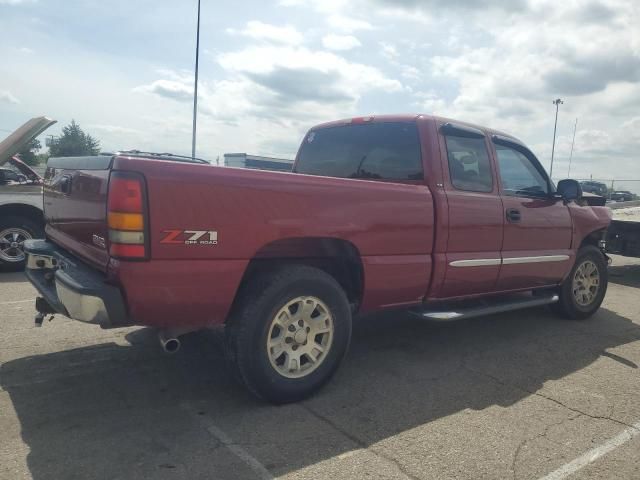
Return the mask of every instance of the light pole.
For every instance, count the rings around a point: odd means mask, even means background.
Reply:
[[[195,158],[196,154],[196,140],[197,118],[198,85],[199,56],[199,49],[200,27],[200,0],[198,0],[197,13],[197,27],[196,46],[195,69],[194,92],[193,114],[192,135],[192,158]]]
[[[570,174],[572,157],[573,152],[574,148],[576,131],[577,128],[578,118],[576,118],[574,129],[572,144],[571,149],[569,161],[568,173],[567,177],[570,178]]]
[[[565,103],[559,98],[555,100],[554,99],[553,104],[556,105],[556,111],[554,129],[552,149],[551,162],[549,178],[552,179],[553,167],[555,144],[557,125],[557,124],[559,105]]]

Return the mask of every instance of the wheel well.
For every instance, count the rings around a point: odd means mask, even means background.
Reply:
[[[309,238],[292,238],[275,241],[262,247],[250,261],[242,279],[239,290],[251,280],[254,276],[268,271],[282,268],[288,264],[301,264],[311,266],[323,270],[334,278],[341,286],[345,292],[354,312],[358,310],[362,298],[364,283],[363,265],[358,250],[352,243],[341,239],[313,237]]]
[[[18,216],[25,217],[35,222],[43,228],[44,228],[44,221],[43,212],[39,209],[35,207],[30,205],[20,204],[8,204],[0,206],[0,217],[5,217],[10,215],[14,216]]]
[[[600,248],[599,242],[605,238],[606,233],[607,229],[603,229],[597,230],[592,232],[585,237],[580,244],[580,248],[585,246],[590,245]]]

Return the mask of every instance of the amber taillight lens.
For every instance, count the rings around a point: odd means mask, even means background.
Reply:
[[[120,171],[113,171],[110,175],[107,206],[107,216],[109,239],[109,252],[111,256],[122,259],[142,259],[147,258],[147,241],[146,192],[144,179],[139,173]]]

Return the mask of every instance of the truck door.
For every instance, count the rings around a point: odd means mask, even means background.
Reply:
[[[488,148],[488,140],[483,131],[463,125],[445,123],[439,127],[440,135],[441,156],[444,167],[444,187],[447,199],[449,228],[446,252],[446,266],[445,277],[438,297],[455,297],[489,292],[494,291],[498,277],[501,262],[500,253],[503,231],[503,208],[498,189],[497,181]]]
[[[497,286],[499,290],[530,288],[551,285],[560,282],[572,263],[574,255],[571,250],[572,234],[572,222],[568,208],[561,200],[554,198],[550,181],[536,157],[524,146],[506,137],[492,136],[499,176],[499,183],[505,223],[502,250],[502,264]]]

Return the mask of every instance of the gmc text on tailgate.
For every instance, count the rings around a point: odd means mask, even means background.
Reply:
[[[349,347],[353,315],[398,308],[424,319],[449,320],[548,304],[566,319],[585,319],[601,305],[608,285],[604,233],[612,217],[608,208],[590,205],[576,180],[562,180],[556,188],[532,152],[513,136],[474,125],[426,115],[360,117],[313,127],[303,139],[292,173],[270,172],[218,167],[183,158],[132,151],[107,156],[49,159],[43,196],[47,239],[27,241],[27,275],[39,292],[37,320],[52,312],[107,328],[141,324],[157,328],[166,351],[177,350],[180,334],[224,324],[227,355],[239,380],[254,394],[275,404],[299,400],[320,388],[335,372]]]

